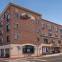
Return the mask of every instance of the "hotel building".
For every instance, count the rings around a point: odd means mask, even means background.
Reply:
[[[17,5],[12,3],[9,3],[2,13],[0,15],[0,57],[3,58],[1,57],[6,58],[10,58],[25,57],[36,57],[49,54],[60,53],[62,52],[62,25],[57,24],[49,21],[42,18],[42,15],[33,11]]]

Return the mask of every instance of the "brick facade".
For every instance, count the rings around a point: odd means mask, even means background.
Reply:
[[[0,57],[13,57],[11,58],[15,57],[19,57],[34,56],[40,56],[44,54],[50,54],[62,52],[62,38],[61,40],[62,36],[62,26],[52,22],[46,20],[41,17],[42,15],[39,14],[23,7],[21,7],[12,3],[11,2],[1,14],[0,17],[0,24],[1,22],[0,27],[0,31],[2,35],[0,35]],[[24,46],[27,46],[25,45],[30,46],[26,48],[25,53],[25,54],[23,53],[24,49],[23,51]],[[28,51],[28,55],[27,53]],[[32,48],[33,47],[35,48]]]

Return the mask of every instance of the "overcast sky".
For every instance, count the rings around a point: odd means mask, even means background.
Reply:
[[[44,19],[54,22],[58,24],[61,24],[62,26],[62,0],[0,0],[0,11],[1,13],[3,9],[4,11],[4,9],[9,2],[15,3],[20,6],[22,6],[26,8],[30,9],[41,14],[43,18]]]

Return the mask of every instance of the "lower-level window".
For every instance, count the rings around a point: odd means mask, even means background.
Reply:
[[[5,57],[8,58],[10,56],[9,49],[8,47],[6,50],[5,48]]]
[[[8,34],[7,38],[7,42],[10,42],[10,38]]]
[[[4,49],[1,49],[1,53],[0,57],[4,57]]]
[[[1,59],[2,57],[7,58],[10,56],[9,49],[10,48],[5,48],[7,49],[0,49],[0,55]]]
[[[42,50],[43,55],[44,54],[48,54],[48,49],[49,51],[48,47],[43,47]]]
[[[47,44],[48,44],[48,39],[44,38],[44,43]]]

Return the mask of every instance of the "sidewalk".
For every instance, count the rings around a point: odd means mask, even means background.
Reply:
[[[56,54],[44,55],[36,57],[32,57],[31,59],[35,59],[46,58],[51,57],[58,56],[62,55],[62,53],[56,53]]]
[[[41,57],[48,57],[57,56],[62,55],[62,53],[56,53],[56,54],[44,55]]]
[[[62,57],[62,53],[56,53],[56,54],[44,55],[36,57],[26,58],[21,58],[24,59],[35,59],[46,58],[50,57],[59,56],[61,55]]]
[[[26,58],[28,57],[23,58],[19,57],[20,58],[0,58],[0,60],[7,60],[10,59],[8,60],[13,60],[16,59],[14,60],[21,59],[21,60],[28,59],[37,59],[44,58],[45,56],[45,58],[49,57],[58,56],[62,55],[62,53],[57,53],[55,54],[45,55],[34,57],[30,57]]]
[[[19,57],[19,58],[13,58],[14,59],[6,58],[6,59],[4,59],[2,58],[0,59],[0,62],[30,62],[30,60],[31,60],[35,62],[35,61],[48,62],[49,59],[45,59],[50,57],[51,58],[55,56],[58,56],[58,57],[61,55],[61,57],[62,57],[62,53],[57,53],[57,54],[43,55],[43,56],[39,56],[39,57],[31,57],[31,58],[21,58]],[[55,58],[54,58],[55,59]],[[56,59],[57,59],[57,58]],[[62,59],[62,58],[61,59]]]

